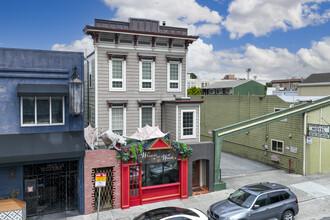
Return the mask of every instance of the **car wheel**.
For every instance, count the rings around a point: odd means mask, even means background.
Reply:
[[[287,210],[283,213],[282,218],[282,220],[294,220],[294,215],[292,211],[291,210]]]

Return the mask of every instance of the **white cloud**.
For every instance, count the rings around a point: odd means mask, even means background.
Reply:
[[[321,24],[327,22],[330,17],[330,10],[327,10],[321,14],[319,5],[323,2],[329,2],[330,0],[256,0],[234,0],[230,5],[228,9],[228,15],[222,24],[230,33],[230,37],[233,39],[239,38],[249,33],[253,34],[255,36],[260,36],[265,35],[275,30],[280,29],[286,31],[289,29],[298,29],[310,25]]]
[[[166,21],[166,25],[180,27],[189,27],[189,34],[198,34],[202,36],[209,37],[214,34],[220,34],[220,25],[222,18],[217,11],[211,11],[208,7],[199,5],[195,0],[168,0],[164,1],[160,0],[128,0],[124,1],[120,0],[103,0],[112,10],[116,9],[115,19],[126,21],[131,17],[146,18],[162,21]]]
[[[52,50],[67,51],[75,51],[87,53],[87,55],[93,51],[93,40],[88,36],[86,36],[81,39],[82,40],[77,40],[68,45],[64,44],[61,44],[57,43],[52,46]]]
[[[238,77],[243,78],[247,77],[245,70],[248,68],[252,68],[250,75],[251,79],[255,74],[260,82],[266,82],[275,79],[285,79],[295,77],[306,77],[313,73],[330,72],[330,37],[326,37],[318,42],[312,42],[312,45],[310,49],[304,48],[300,49],[296,54],[290,52],[284,48],[277,48],[273,47],[265,49],[257,48],[256,46],[248,44],[245,47],[226,50],[213,51],[212,45],[205,44],[200,38],[189,47],[188,58],[188,64],[187,71],[196,73],[200,78],[209,79],[220,79],[226,74],[234,74]]]

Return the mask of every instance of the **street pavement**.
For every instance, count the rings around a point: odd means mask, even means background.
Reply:
[[[192,196],[187,199],[182,200],[178,199],[132,207],[124,210],[116,209],[100,212],[100,219],[111,220],[129,220],[142,213],[151,209],[168,206],[187,207],[197,208],[205,213],[210,205],[218,201],[225,199],[233,192],[242,186],[253,183],[264,182],[274,182],[288,186],[298,196],[300,212],[295,218],[297,220],[330,220],[330,173],[305,176],[294,174],[290,174],[282,170],[278,170],[253,161],[243,161],[247,159],[236,157],[231,155],[223,154],[221,165],[223,182],[226,182],[227,189],[220,191],[210,193],[196,196]],[[93,220],[97,217],[96,213],[85,215],[81,215],[71,216],[75,213],[70,212],[31,218],[40,220],[49,219],[88,220]],[[227,163],[236,164],[231,166]]]

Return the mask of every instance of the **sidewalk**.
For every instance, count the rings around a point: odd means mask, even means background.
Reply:
[[[189,197],[188,199],[182,200],[179,199],[138,206],[123,210],[117,209],[106,211],[100,213],[100,219],[113,220],[129,220],[143,212],[156,208],[167,206],[188,207],[197,208],[205,213],[210,205],[220,200],[225,199],[233,192],[240,187],[244,185],[263,181],[264,182],[276,182],[290,187],[293,192],[298,196],[300,208],[300,211],[296,219],[301,220],[321,219],[325,217],[330,217],[330,173],[317,175],[303,176],[295,174],[289,174],[282,170],[272,170],[255,173],[244,174],[223,178],[227,185],[227,189],[222,191],[212,192],[212,193]],[[65,219],[76,220],[80,219],[87,220],[96,219],[96,213],[93,214],[70,217]]]

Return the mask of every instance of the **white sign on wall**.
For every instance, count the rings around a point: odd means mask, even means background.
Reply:
[[[328,138],[329,139],[330,137],[329,130],[330,132],[329,125],[321,125],[313,124],[309,124],[308,126],[309,136],[324,138]]]
[[[312,137],[306,137],[306,143],[308,144],[312,144]]]

